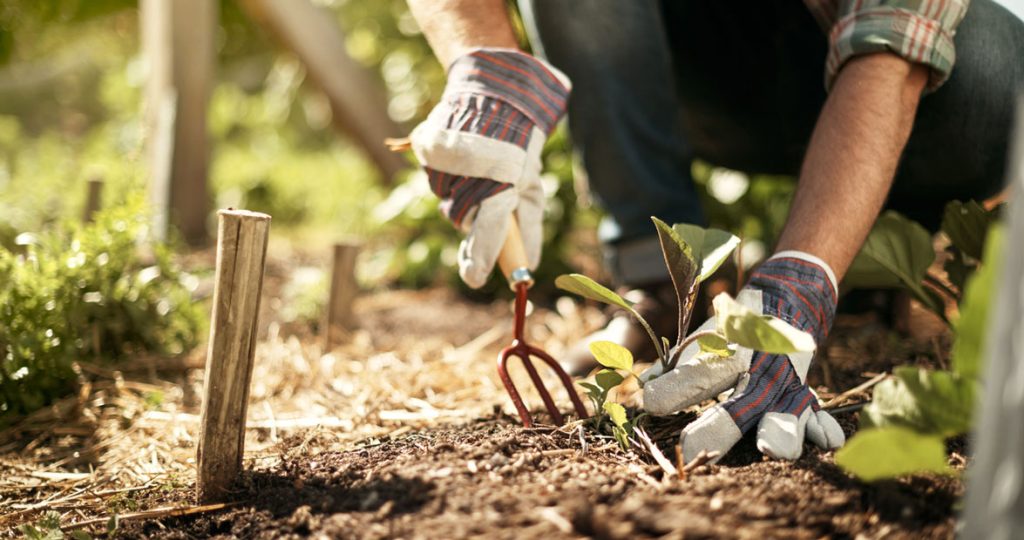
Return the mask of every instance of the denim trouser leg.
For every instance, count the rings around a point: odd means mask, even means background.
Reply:
[[[703,223],[702,211],[690,174],[690,153],[681,134],[674,77],[659,2],[652,0],[521,0],[521,9],[534,45],[548,60],[571,78],[574,88],[569,105],[569,123],[573,142],[582,159],[594,195],[609,214],[598,230],[606,249],[612,273],[623,284],[635,286],[667,279],[651,215],[669,222]]]

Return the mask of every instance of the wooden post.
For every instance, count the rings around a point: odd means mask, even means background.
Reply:
[[[384,139],[404,132],[387,114],[386,91],[375,74],[360,64],[348,54],[344,36],[330,11],[315,5],[309,0],[243,0],[238,3],[255,21],[275,35],[287,49],[291,50],[304,65],[311,80],[324,92],[330,103],[335,124],[354,139],[383,172],[385,185],[392,186],[395,173],[409,167],[404,159],[388,150],[383,143]]]
[[[353,315],[352,306],[358,291],[358,286],[355,275],[356,263],[360,245],[354,242],[336,243],[333,249],[333,259],[329,297],[324,325],[325,349],[330,349],[337,341],[338,334],[344,329],[351,329],[353,325]]]
[[[240,469],[244,446],[246,411],[256,343],[258,317],[270,221],[269,215],[241,210],[221,210],[218,214],[218,233],[215,283],[201,417],[201,430],[197,453],[198,474],[197,493],[200,502],[222,501],[235,480]]]
[[[958,536],[965,539],[999,539],[1018,538],[1024,530],[1024,338],[1024,262],[1024,94],[1017,99],[1016,129],[1009,165],[1011,200],[1006,213],[1009,217],[1002,264],[991,298],[993,303],[989,315],[989,333],[986,343],[986,367],[983,374],[984,386],[973,440],[974,460],[967,473],[968,480],[963,530]]]
[[[149,194],[156,211],[154,229],[159,238],[166,236],[168,224],[175,226],[189,245],[203,245],[208,242],[207,221],[210,208],[207,184],[210,142],[207,130],[207,104],[214,84],[215,40],[217,29],[217,2],[213,0],[140,0],[139,6],[142,49],[147,71],[145,90],[146,159],[149,172]]]
[[[83,210],[83,215],[82,219],[84,223],[92,223],[94,215],[101,207],[101,202],[103,187],[103,180],[99,178],[93,178],[88,181],[87,186],[87,195]]]

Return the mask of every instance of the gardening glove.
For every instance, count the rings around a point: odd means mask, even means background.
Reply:
[[[683,430],[680,441],[684,460],[691,461],[703,450],[725,454],[751,429],[757,427],[757,448],[771,458],[794,460],[801,456],[805,437],[823,449],[840,448],[845,442],[845,435],[835,419],[821,408],[817,398],[804,382],[814,353],[769,354],[739,347],[728,358],[720,359],[711,353],[701,353],[696,342],[683,350],[675,368],[664,374],[659,366],[644,372],[644,406],[652,415],[670,414],[710,399],[727,390],[734,389],[727,400],[712,407]],[[762,265],[739,294],[737,300],[756,312],[776,317],[809,334],[820,344],[827,336],[835,313],[837,290],[834,275],[826,263],[807,253],[788,251],[777,254]],[[704,330],[715,328],[713,318],[700,328]]]
[[[478,288],[485,283],[505,242],[512,213],[518,220],[530,269],[536,269],[541,254],[544,195],[540,181],[541,151],[546,139],[564,113],[571,85],[566,75],[544,61],[517,50],[485,48],[474,50],[456,59],[450,67],[447,84],[441,101],[410,135],[412,149],[426,171],[432,191],[441,199],[441,210],[466,236],[460,246],[458,257],[460,276],[471,287]]]

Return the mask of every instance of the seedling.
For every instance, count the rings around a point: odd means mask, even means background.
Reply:
[[[663,254],[676,294],[679,307],[678,336],[674,348],[666,338],[657,336],[650,325],[636,310],[633,303],[587,277],[579,274],[562,275],[555,281],[557,287],[589,299],[625,309],[641,324],[654,344],[663,373],[674,368],[683,350],[696,342],[709,361],[731,356],[738,346],[778,354],[813,350],[815,345],[812,337],[779,319],[754,312],[724,293],[714,299],[713,306],[717,323],[714,328],[686,335],[700,284],[711,276],[724,262],[740,243],[739,238],[727,232],[684,224],[669,225],[656,218],[652,218],[657,228]],[[596,359],[605,368],[596,374],[595,383],[581,382],[596,410],[608,413],[614,424],[613,433],[624,448],[628,447],[628,439],[636,420],[631,423],[626,420],[625,411],[620,404],[607,402],[608,393],[632,375],[633,358],[629,351],[611,342],[594,342],[590,348]],[[595,426],[600,430],[600,417],[595,420]]]
[[[725,293],[719,295],[712,301],[717,323],[715,328],[686,335],[700,284],[707,279],[719,268],[738,245],[739,238],[727,232],[684,224],[669,225],[653,217],[657,229],[665,261],[676,292],[679,307],[678,336],[675,346],[670,348],[668,339],[656,336],[650,324],[636,311],[633,303],[587,277],[579,274],[562,275],[556,281],[556,286],[589,299],[625,309],[636,318],[652,340],[664,371],[673,369],[683,349],[694,342],[698,343],[702,351],[721,357],[728,357],[739,346],[776,354],[813,350],[813,338],[780,319],[753,312]],[[601,363],[601,357],[595,352],[595,356]]]

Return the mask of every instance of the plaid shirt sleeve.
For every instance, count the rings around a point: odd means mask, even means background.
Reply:
[[[847,60],[859,55],[881,52],[891,52],[911,62],[928,66],[931,70],[927,91],[934,91],[948,79],[955,62],[955,48],[953,40],[956,28],[966,13],[970,0],[805,0],[805,4],[829,35],[830,48],[826,62],[825,81],[826,88],[830,89],[839,70]]]

